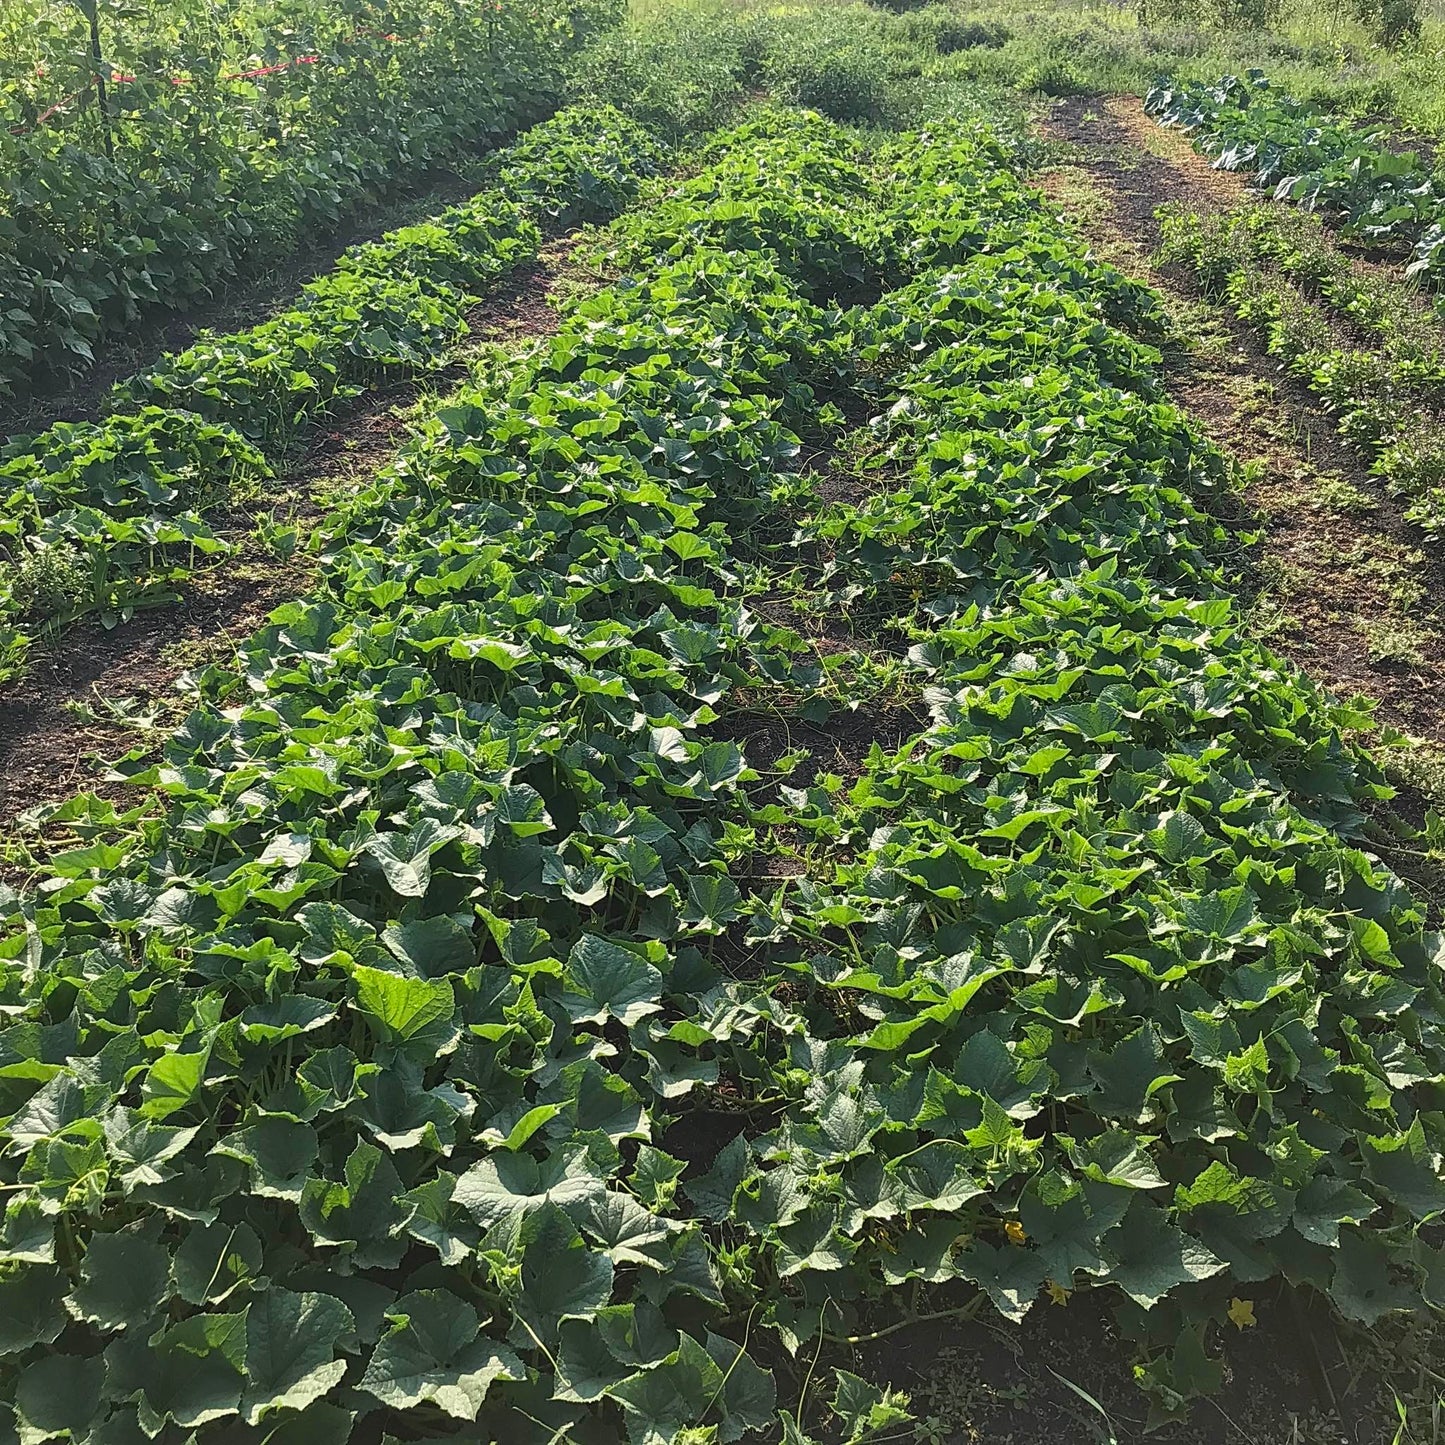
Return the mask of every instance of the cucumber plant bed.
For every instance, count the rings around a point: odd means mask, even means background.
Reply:
[[[1169,202],[1188,201],[1198,210],[1237,204],[1244,190],[1236,176],[1216,171],[1182,139],[1152,125],[1135,100],[1063,101],[1048,120],[1045,134],[1073,148],[1073,165],[1046,174],[1042,184],[1106,256],[1162,291],[1175,315],[1177,333],[1191,344],[1166,347],[1165,369],[1170,392],[1237,461],[1252,464],[1241,526],[1260,533],[1253,557],[1254,623],[1285,653],[1342,697],[1360,694],[1378,699],[1377,721],[1437,744],[1445,743],[1445,633],[1433,616],[1445,597],[1445,574],[1435,549],[1404,521],[1401,503],[1387,496],[1359,453],[1342,441],[1326,411],[1266,353],[1252,333],[1223,309],[1202,302],[1192,277],[1184,268],[1152,264],[1161,233],[1155,210]]]
[[[331,511],[316,581],[224,666],[206,669],[184,725],[115,765],[159,805],[143,819],[82,796],[49,814],[49,851],[22,892],[0,889],[11,1026],[6,1159],[4,1399],[29,1439],[193,1439],[200,1445],[490,1439],[514,1445],[798,1445],[968,1438],[943,1396],[918,1428],[851,1364],[901,1384],[904,1356],[868,1351],[969,1317],[1066,1374],[1046,1439],[1165,1426],[1182,1443],[1234,1406],[1188,1402],[1243,1382],[1259,1401],[1240,1438],[1282,1440],[1319,1394],[1279,1388],[1295,1297],[1368,1326],[1445,1307],[1445,1257],[1432,1224],[1445,1210],[1445,996],[1422,908],[1365,841],[1370,808],[1389,790],[1347,735],[1357,715],[1248,637],[1233,597],[1238,542],[1216,519],[1234,493],[1229,462],[1165,397],[1158,297],[1089,253],[1016,173],[1014,147],[973,125],[867,142],[812,115],[776,112],[718,138],[696,176],[610,231],[617,283],[577,303],[547,345],[485,364],[376,481]],[[831,711],[863,725],[868,752],[839,774],[732,740],[755,725],[816,724]],[[867,475],[841,499],[795,468],[804,443],[847,426],[840,386],[875,418],[847,453]],[[898,747],[883,729],[917,699],[930,720]],[[833,616],[865,645],[825,649],[816,619]],[[1127,1349],[1145,1394],[1121,1404]]]
[[[91,783],[96,755],[121,751],[136,740],[134,729],[97,700],[134,702],[142,711],[169,701],[174,708],[176,680],[196,662],[216,660],[259,626],[272,609],[303,591],[312,568],[301,559],[280,562],[251,536],[260,518],[290,508],[283,525],[314,523],[321,511],[315,499],[359,487],[393,455],[409,434],[407,415],[421,397],[462,381],[470,359],[487,346],[516,346],[554,334],[560,317],[548,298],[557,287],[577,289],[593,281],[571,258],[578,238],[569,235],[547,243],[535,261],[520,266],[467,313],[468,335],[450,368],[366,394],[345,406],[283,470],[283,486],[216,527],[217,534],[242,546],[218,566],[195,574],[182,583],[179,603],[143,612],[121,627],[79,626],[33,657],[30,674],[0,690],[0,838],[11,832],[18,816],[41,801],[56,799]]]
[[[234,552],[211,526],[229,508],[252,506],[285,467],[299,439],[359,400],[428,373],[438,385],[474,337],[467,315],[520,264],[537,259],[545,236],[618,215],[657,172],[664,155],[653,137],[615,110],[572,107],[532,130],[491,163],[495,185],[431,219],[345,251],[335,269],[304,287],[291,309],[244,333],[202,336],[194,346],[119,384],[110,395],[115,411],[96,423],[65,423],[8,441],[0,459],[6,502],[0,522],[0,682],[17,676],[35,644],[92,613],[112,624],[140,608],[165,603],[202,560]]]

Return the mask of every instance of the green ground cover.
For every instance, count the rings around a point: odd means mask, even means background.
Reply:
[[[991,1308],[1014,1320],[1051,1295],[1107,1290],[1160,1416],[1219,1383],[1219,1327],[1265,1282],[1282,1280],[1356,1322],[1444,1305],[1441,943],[1409,891],[1364,849],[1365,817],[1387,790],[1342,734],[1360,720],[1244,635],[1230,589],[1239,543],[1212,516],[1232,488],[1229,466],[1161,395],[1156,299],[1089,254],[1017,176],[1014,148],[966,121],[873,140],[786,110],[762,115],[705,148],[696,175],[608,232],[616,285],[572,305],[558,335],[517,357],[491,356],[388,471],[332,517],[319,591],[278,611],[235,663],[205,672],[196,709],[162,750],[118,765],[160,803],[73,799],[47,815],[62,844],[37,880],[4,900],[4,1391],[23,1439],[677,1441],[868,1439],[899,1423],[899,1403],[847,1374],[809,1389],[814,1351],[899,1322]],[[862,746],[845,772],[786,743],[791,719],[852,721]],[[844,497],[804,456],[853,458]]]

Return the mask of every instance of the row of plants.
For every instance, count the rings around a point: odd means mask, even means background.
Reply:
[[[444,365],[466,330],[466,313],[500,276],[538,252],[541,221],[553,231],[613,217],[637,198],[643,181],[658,172],[664,154],[643,127],[611,108],[574,107],[529,130],[524,140],[500,156],[492,171],[494,185],[425,223],[406,227],[343,252],[332,271],[304,288],[295,307],[246,332],[222,336],[204,334],[189,348],[116,385],[113,405],[153,404],[181,408],[232,426],[271,452],[279,451],[320,412],[398,375]]]
[[[1240,204],[1230,213],[1229,226],[1254,255],[1271,260],[1282,272],[1320,298],[1334,316],[1358,337],[1388,349],[1393,357],[1410,364],[1422,381],[1433,385],[1445,369],[1440,358],[1445,345],[1445,318],[1417,289],[1354,259],[1316,214],[1285,208]]]
[[[309,0],[282,13],[258,0],[223,7],[212,0],[175,0],[123,14],[102,4],[106,58],[99,69],[85,53],[82,18],[59,0],[19,0],[0,20],[0,176],[0,264],[0,397],[41,395],[90,366],[97,345],[143,337],[148,322],[254,279],[313,235],[330,231],[358,206],[442,163],[471,176],[477,153],[551,110],[561,98],[615,104],[673,143],[719,125],[757,88],[849,121],[894,122],[956,86],[919,80],[936,57],[975,41],[971,29],[941,11],[894,20],[858,5],[738,14],[708,5],[619,24],[614,0],[539,0],[461,8],[441,0],[407,0],[380,10]],[[102,71],[113,77],[103,109],[93,88],[30,131],[57,93]],[[267,73],[225,81],[226,68],[253,62]]]
[[[894,120],[907,107],[903,91],[930,56],[971,38],[939,13],[930,24],[888,24],[861,5],[742,15],[706,6],[622,24],[616,0],[535,0],[461,8],[439,0],[342,7],[314,0],[280,10],[264,1],[169,0],[142,10],[99,6],[103,61],[88,55],[85,17],[64,0],[17,0],[0,19],[0,176],[0,263],[0,397],[42,394],[89,366],[97,345],[130,339],[150,321],[252,279],[357,208],[438,164],[473,173],[476,154],[550,111],[563,99],[614,103],[674,143],[723,123],[755,88],[854,121]],[[97,76],[110,76],[104,107],[93,87],[31,129],[56,98]],[[266,73],[225,78],[251,67]]]
[[[260,276],[312,236],[329,234],[358,207],[410,185],[418,174],[496,144],[557,106],[566,62],[581,41],[619,17],[610,0],[524,0],[480,7],[433,0],[339,6],[328,0],[304,0],[281,10],[261,0],[235,5],[206,0],[170,0],[146,7],[18,0],[5,19],[16,24],[15,48],[0,53],[0,390],[0,397],[44,393],[87,369],[98,346]]]
[[[395,465],[332,520],[318,594],[280,609],[234,664],[205,671],[196,710],[156,756],[134,753],[115,772],[159,797],[128,812],[86,796],[44,814],[70,838],[24,895],[5,891],[4,1175],[3,1390],[27,1439],[193,1432],[195,1440],[347,1440],[358,1429],[404,1438],[701,1442],[767,1431],[860,1441],[900,1423],[903,1403],[840,1370],[827,1407],[814,1363],[888,1325],[1108,1288],[1161,1412],[1219,1382],[1218,1323],[1280,1276],[1360,1320],[1445,1302],[1433,1223],[1445,1208],[1439,1102],[1445,1071],[1439,944],[1410,893],[1360,848],[1364,812],[1386,789],[1340,735],[1356,719],[1245,637],[1227,590],[1235,543],[1205,509],[1231,485],[1224,461],[1160,395],[1155,299],[1069,239],[990,134],[963,123],[865,146],[815,115],[772,113],[721,139],[694,180],[613,226],[612,256],[629,279],[575,305],[558,333],[447,404]],[[786,743],[790,721],[842,709],[875,730],[899,706],[927,717],[897,749],[875,740],[847,777]],[[854,469],[847,502],[799,454],[828,442]]]
[[[1259,186],[1276,198],[1329,214],[1346,233],[1377,242],[1399,241],[1413,249],[1406,275],[1435,277],[1445,271],[1445,182],[1418,153],[1395,147],[1388,126],[1356,125],[1324,115],[1273,88],[1264,73],[1250,69],[1244,79],[1227,75],[1217,84],[1163,79],[1148,91],[1144,107],[1160,124],[1189,130],[1197,149],[1214,156],[1218,169],[1252,172]]]
[[[64,423],[0,446],[0,548],[0,680],[16,670],[37,633],[96,610],[109,622],[174,597],[174,584],[197,560],[226,550],[204,518],[254,497],[301,428],[366,390],[395,377],[445,365],[467,330],[467,312],[500,276],[537,252],[543,224],[553,229],[611,217],[633,201],[664,159],[658,146],[641,128],[612,109],[577,107],[535,127],[493,165],[492,187],[431,219],[345,251],[332,271],[304,288],[296,306],[248,331],[228,336],[203,335],[192,347],[115,386],[114,414],[97,423]]]
[[[1401,285],[1357,271],[1309,219],[1254,206],[1203,215],[1184,205],[1161,210],[1161,259],[1189,266],[1206,296],[1225,303],[1261,334],[1267,348],[1326,405],[1342,435],[1361,450],[1391,491],[1408,499],[1407,519],[1433,533],[1445,525],[1445,328],[1433,313],[1416,305]]]

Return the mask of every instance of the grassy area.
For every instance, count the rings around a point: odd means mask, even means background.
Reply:
[[[1283,86],[1323,107],[1354,114],[1393,113],[1410,129],[1432,137],[1445,133],[1445,25],[1438,16],[1424,17],[1420,37],[1392,50],[1377,43],[1366,26],[1338,7],[1302,5],[1286,11],[1272,26],[1225,25],[1205,7],[1177,17],[1152,11],[1144,25],[1133,8],[1085,3],[992,0],[966,8],[969,21],[991,30],[987,43],[969,47],[936,63],[936,73],[1011,83],[1052,94],[1143,91],[1161,74],[1183,72],[1213,77],[1251,67],[1263,68]]]
[[[1380,43],[1379,32],[1342,3],[1275,5],[1268,0],[1212,0],[1204,6],[1093,3],[1089,0],[991,0],[888,11],[845,2],[825,8],[757,3],[753,0],[693,0],[679,7],[662,0],[632,0],[630,35],[676,52],[680,35],[706,36],[705,50],[692,58],[697,68],[720,65],[737,47],[762,53],[771,34],[792,41],[799,63],[828,50],[835,69],[854,52],[860,69],[905,80],[910,72],[933,82],[967,80],[1052,95],[1144,92],[1160,74],[1182,72],[1211,76],[1258,66],[1304,99],[1353,115],[1392,113],[1408,128],[1430,138],[1445,134],[1445,5],[1427,0],[1419,8],[1420,32],[1391,46]]]

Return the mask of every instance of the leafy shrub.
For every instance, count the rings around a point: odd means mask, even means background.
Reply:
[[[573,107],[540,125],[479,169],[494,176],[497,186],[441,213],[431,222],[402,229],[344,252],[333,271],[304,288],[296,308],[247,331],[223,337],[204,332],[194,345],[118,386],[117,399],[180,406],[233,426],[268,446],[279,447],[323,411],[390,373],[435,367],[446,359],[465,330],[465,312],[473,298],[520,261],[535,254],[541,238],[534,215],[557,229],[613,217],[635,198],[642,183],[662,162],[662,148],[639,124],[609,107]]]
[[[0,546],[8,546],[12,562],[0,584],[0,618],[20,612],[58,620],[97,604],[121,612],[166,579],[180,579],[195,556],[225,550],[198,515],[219,504],[246,501],[270,474],[265,458],[245,437],[278,451],[322,411],[389,373],[436,366],[450,356],[472,298],[541,244],[536,217],[560,227],[612,217],[626,207],[662,160],[662,148],[636,123],[610,108],[561,111],[488,164],[501,189],[487,190],[427,221],[346,250],[332,271],[303,289],[298,306],[248,331],[223,337],[203,333],[194,345],[116,386],[115,404],[154,403],[96,425],[61,423],[38,436],[17,438],[0,450]],[[88,588],[78,592],[57,572],[57,559],[72,554],[88,559]]]
[[[1220,29],[1228,31],[1244,30],[1259,31],[1268,29],[1278,24],[1284,13],[1285,0],[1209,0],[1209,9],[1205,12],[1209,20]]]
[[[812,54],[791,57],[774,68],[774,77],[779,83],[779,93],[794,103],[812,108],[838,121],[860,123],[876,121],[883,112],[885,92],[874,60],[861,50],[820,50]]]
[[[743,50],[743,29],[734,18],[679,10],[632,22],[597,37],[574,58],[569,70],[568,91],[575,101],[614,107],[637,120],[658,136],[675,143],[720,125],[731,115],[741,98],[744,75],[749,66]]]
[[[1012,38],[1013,32],[1005,23],[994,21],[969,21],[955,15],[949,23],[944,23],[939,26],[935,36],[935,43],[940,53],[946,54],[965,49],[980,48],[995,49],[1000,48]]]
[[[1014,32],[1002,21],[971,18],[945,5],[930,4],[925,8],[906,14],[901,23],[901,33],[914,43],[929,46],[944,55],[975,48],[997,49],[1007,43]]]
[[[1050,59],[1031,67],[1022,73],[1019,79],[1019,88],[1055,97],[1064,97],[1091,93],[1092,87],[1073,64],[1063,59]]]
[[[29,55],[0,57],[0,396],[43,389],[89,366],[97,346],[166,310],[194,304],[226,285],[250,281],[308,237],[326,233],[367,199],[396,189],[427,168],[489,146],[556,106],[562,66],[577,40],[617,15],[616,0],[552,0],[536,5],[457,6],[450,0],[396,0],[367,25],[370,8],[324,0],[295,0],[280,24],[260,0],[233,7],[239,56],[219,36],[191,37],[180,4],[103,6],[107,60],[137,79],[112,88],[113,123],[103,135],[95,104],[70,105],[36,125],[43,101],[88,84],[89,62],[72,7],[11,2],[46,11]],[[287,67],[261,81],[227,83],[216,78],[254,50]],[[172,85],[168,76],[189,71],[194,84]],[[288,63],[314,54],[316,64]]]
[[[815,12],[774,22],[763,66],[765,85],[779,101],[816,110],[835,120],[850,123],[875,123],[884,116],[892,75],[886,50],[879,46],[880,29],[866,12],[844,10],[836,12]]]
[[[1353,0],[1353,7],[1357,16],[1381,44],[1389,48],[1396,48],[1419,37],[1422,27],[1422,17],[1418,0]]]
[[[1338,77],[1330,76],[1309,82],[1300,89],[1299,98],[1303,105],[1321,112],[1348,115],[1393,115],[1397,112],[1400,98],[1398,83],[1390,77],[1368,74]]]
[[[638,121],[609,106],[571,106],[534,128],[499,157],[496,166],[497,186],[506,202],[532,212],[558,230],[613,219],[637,198],[643,180],[659,171],[665,151]]]

